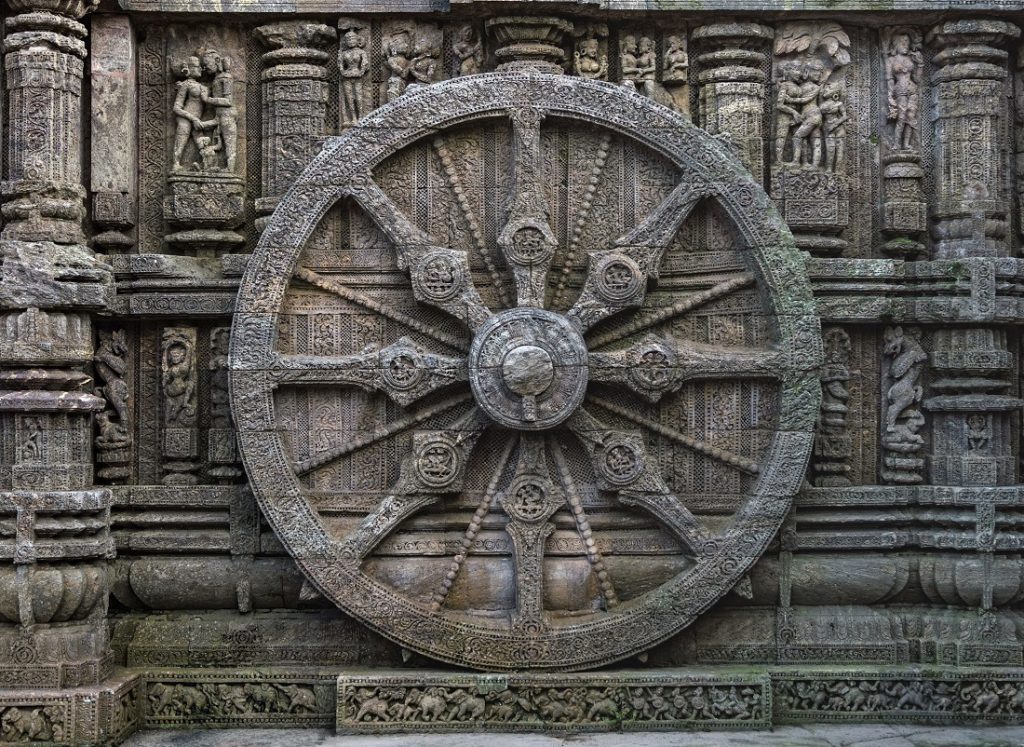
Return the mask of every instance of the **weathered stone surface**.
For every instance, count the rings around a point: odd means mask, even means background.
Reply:
[[[1021,479],[1024,149],[1024,2],[765,2],[761,0],[566,3],[243,1],[173,0],[8,0],[1,11],[0,141],[0,742],[114,743],[135,729],[305,725],[366,731],[737,728],[825,720],[1013,722],[1021,718],[1024,483]]]

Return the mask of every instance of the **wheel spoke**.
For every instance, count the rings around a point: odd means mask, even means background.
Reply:
[[[427,420],[470,400],[472,396],[470,392],[465,392],[424,408],[377,429],[368,436],[356,439],[343,445],[314,455],[295,464],[295,471],[298,476],[303,476],[329,463],[405,431]]]
[[[368,174],[352,181],[348,188],[349,193],[393,244],[398,255],[398,266],[409,273],[414,296],[419,301],[440,309],[453,316],[471,329],[475,329],[491,315],[473,284],[466,252],[437,244],[430,236],[413,224]]]
[[[610,331],[589,341],[589,348],[595,350],[662,323],[734,292],[753,285],[755,281],[754,275],[746,273],[717,284],[705,291],[692,294],[669,306],[659,310],[650,316],[636,319],[621,328]]]
[[[314,286],[338,296],[343,299],[379,314],[408,328],[416,331],[440,343],[460,352],[468,352],[470,346],[463,339],[448,334],[395,310],[394,308],[350,289],[343,285],[306,268],[298,268],[295,272],[295,276]]]
[[[650,335],[627,349],[610,353],[590,353],[588,357],[589,381],[624,385],[652,403],[660,400],[665,394],[676,391],[689,381],[696,379],[777,378],[781,377],[783,357],[775,351],[746,348],[714,346],[693,341]]]
[[[598,586],[608,608],[617,606],[619,602],[614,586],[602,555],[597,547],[589,521],[584,510],[580,494],[576,487],[561,446],[552,438],[549,442],[549,448],[552,453],[558,475],[574,520],[593,572],[597,578]]]
[[[625,309],[639,307],[645,298],[648,281],[657,279],[662,255],[679,228],[699,201],[710,193],[707,186],[684,182],[679,184],[641,224],[613,242],[612,249],[595,252],[590,255],[587,276],[580,297],[566,315],[576,320],[583,330],[588,329],[604,319]]]
[[[482,523],[493,504],[498,491],[498,484],[503,474],[516,442],[515,438],[508,438],[508,442],[498,462],[487,489],[478,504],[473,517],[466,529],[458,552],[451,561],[446,575],[433,594],[431,606],[433,611],[440,611],[460,571],[479,532]]]
[[[543,561],[546,541],[556,527],[549,520],[565,498],[549,477],[543,436],[522,432],[516,472],[499,501],[509,520],[505,527],[513,546],[513,560],[516,577],[516,607],[512,620],[513,630],[521,634],[536,635],[548,627],[543,610]]]
[[[619,501],[626,505],[639,507],[652,514],[696,555],[701,554],[710,535],[704,526],[669,489],[647,453],[642,435],[637,432],[615,430],[605,425],[585,410],[580,409],[567,423],[590,454],[596,476],[601,489],[618,493]]]
[[[635,423],[661,436],[676,442],[700,454],[735,468],[750,475],[757,475],[761,469],[756,462],[726,449],[714,446],[656,422],[640,415],[633,410],[620,406],[599,397],[588,396],[586,400],[618,416]]]
[[[382,349],[374,347],[360,354],[341,356],[278,355],[271,367],[270,377],[277,384],[323,385],[327,384],[356,386],[368,391],[380,391],[401,406],[405,407],[432,392],[456,382],[469,380],[465,359],[428,353],[404,337]]]
[[[606,164],[611,143],[611,134],[606,134],[599,144],[587,184],[580,198],[580,206],[572,230],[565,253],[560,275],[551,304],[551,308],[557,308],[566,289],[576,262],[580,242],[585,228],[588,222],[595,195]]]
[[[399,476],[393,489],[342,543],[343,555],[363,559],[389,534],[402,522],[417,512],[434,503],[444,494],[461,490],[469,455],[486,424],[475,407],[448,428],[416,432],[413,436],[413,448],[401,464]]]
[[[474,247],[486,266],[491,282],[497,291],[501,304],[508,307],[511,303],[505,283],[495,263],[495,258],[484,243],[483,233],[480,227],[459,173],[456,162],[443,137],[439,136],[431,142],[441,162],[448,185],[468,226]]]
[[[498,243],[516,280],[517,306],[543,307],[547,276],[557,243],[549,222],[541,153],[540,128],[544,113],[532,107],[521,107],[511,113],[514,148],[514,196],[506,224],[498,236]]]

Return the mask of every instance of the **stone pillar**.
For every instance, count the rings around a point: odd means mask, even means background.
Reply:
[[[932,214],[936,259],[1006,256],[1009,252],[1008,235],[1009,192],[1006,151],[1008,144],[1008,102],[1005,87],[1009,73],[1005,45],[1019,36],[1020,29],[1004,20],[962,19],[939,24],[928,33],[927,41],[937,49],[932,80],[935,90],[935,177],[937,197]]]
[[[573,23],[562,18],[547,16],[507,16],[488,19],[485,24],[486,29],[495,39],[495,57],[498,62],[496,71],[536,71],[554,74],[563,74],[566,57],[562,40],[573,31]]]
[[[5,137],[7,172],[1,188],[5,225],[0,237],[0,456],[0,523],[12,527],[0,570],[3,603],[0,607],[0,680],[5,687],[60,688],[96,685],[108,675],[111,664],[106,618],[109,585],[107,562],[114,548],[110,533],[110,491],[93,487],[93,413],[104,409],[105,401],[93,388],[88,370],[95,353],[91,312],[108,307],[112,286],[111,272],[83,244],[82,227],[84,188],[81,182],[81,90],[87,29],[77,20],[94,5],[83,0],[8,0],[16,15],[8,20],[4,41],[8,115]]]
[[[81,225],[85,192],[81,182],[81,92],[84,67],[86,27],[77,20],[95,6],[95,0],[8,0],[8,6],[17,14],[6,20],[6,34],[3,41],[7,104],[6,173],[0,187],[4,225],[0,238],[33,241],[53,240],[63,243],[81,243],[84,239]]]
[[[744,162],[759,181],[765,182],[763,122],[766,104],[768,47],[774,35],[773,28],[756,23],[726,22],[697,27],[691,35],[695,45],[699,45],[700,52],[697,56],[699,95],[699,125],[712,134],[727,134],[739,148]]]
[[[335,30],[323,24],[310,21],[286,21],[258,27],[256,31],[260,38],[270,49],[262,58],[266,67],[261,75],[263,136],[262,141],[262,196],[256,200],[258,230],[262,229],[282,196],[318,151],[327,132],[327,102],[330,94],[327,68],[329,53],[324,49],[336,38]]]
[[[925,39],[937,50],[933,59],[935,171],[937,195],[931,218],[936,260],[950,260],[948,274],[961,275],[965,269],[970,278],[971,295],[955,313],[960,326],[937,329],[933,336],[931,396],[923,403],[932,416],[931,482],[939,485],[975,486],[975,548],[979,555],[979,607],[986,612],[992,609],[995,578],[995,495],[985,487],[1015,484],[1017,467],[1013,452],[1013,416],[1024,401],[1009,395],[1014,366],[1005,331],[990,327],[995,315],[996,259],[1010,254],[1009,104],[1006,83],[1009,73],[1006,46],[1020,35],[1020,29],[1008,22],[985,19],[961,19],[938,24]],[[991,615],[984,615],[990,627],[995,622]]]

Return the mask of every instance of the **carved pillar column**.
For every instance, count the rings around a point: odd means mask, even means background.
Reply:
[[[280,198],[320,148],[327,131],[327,103],[330,92],[326,65],[330,57],[325,49],[336,37],[335,30],[323,24],[309,21],[286,21],[258,27],[256,31],[260,38],[270,49],[262,58],[266,67],[261,75],[263,136],[262,141],[262,197],[256,200],[257,228],[261,231]]]
[[[965,19],[941,23],[929,32],[927,41],[937,49],[932,80],[935,89],[935,172],[938,198],[932,213],[936,259],[1007,256],[1008,251],[1008,225],[1009,199],[1007,178],[1008,106],[1005,83],[1009,73],[1005,45],[1019,36],[1020,30],[1012,24],[997,20]]]
[[[110,491],[93,487],[93,413],[104,409],[104,399],[93,391],[86,367],[93,362],[94,343],[91,312],[108,306],[112,282],[110,271],[83,244],[82,220],[85,191],[81,181],[81,88],[84,65],[86,28],[77,20],[96,4],[82,0],[8,0],[17,15],[7,20],[4,58],[8,116],[5,138],[7,172],[1,187],[5,225],[0,237],[0,448],[0,523],[14,530],[0,538],[0,587],[4,601],[0,606],[0,681],[7,687],[64,688],[98,684],[110,672],[110,658],[106,617],[109,584],[106,560],[114,553],[110,530]]]
[[[995,321],[996,258],[1010,254],[1009,231],[1010,193],[1009,166],[1008,55],[1004,48],[1021,34],[1017,27],[1001,20],[961,19],[934,26],[925,40],[937,50],[933,59],[936,201],[931,217],[936,260],[953,260],[953,275],[965,270],[970,278],[971,296],[955,309],[955,319],[967,325],[937,329],[933,337],[931,397],[923,403],[932,414],[931,482],[943,485],[984,487],[1015,484],[1016,461],[1013,457],[1012,416],[1024,402],[1009,395],[1013,365],[1005,331],[986,326]],[[978,607],[988,612],[993,606],[996,507],[992,491],[981,489],[973,494],[976,516],[974,545],[979,555],[975,585],[966,584],[965,592],[979,599]]]
[[[744,162],[762,184],[765,178],[763,121],[766,103],[768,47],[774,35],[773,28],[755,23],[730,22],[710,24],[696,28],[691,36],[701,52],[697,56],[699,91],[699,125],[712,134],[727,134],[738,146]]]
[[[81,225],[85,192],[81,182],[81,97],[87,30],[77,19],[92,9],[97,0],[9,0],[8,5],[16,14],[6,20],[6,35],[3,41],[8,123],[6,146],[6,173],[0,185],[1,211],[5,222],[0,238],[33,241],[56,241],[62,243],[81,243],[84,239]]]
[[[536,71],[557,74],[563,73],[566,58],[563,42],[564,37],[574,31],[572,22],[558,17],[542,16],[509,16],[487,19],[485,26],[495,40],[495,56],[498,62],[496,69],[500,71]]]

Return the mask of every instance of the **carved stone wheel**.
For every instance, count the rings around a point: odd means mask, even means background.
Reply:
[[[594,667],[643,651],[683,628],[733,588],[774,537],[803,478],[818,406],[819,328],[801,258],[773,205],[727,147],[672,112],[620,87],[568,77],[520,73],[470,76],[409,93],[328,143],[277,208],[244,275],[231,340],[232,403],[245,464],[264,514],[310,581],[336,605],[403,645],[442,660],[486,669]],[[728,236],[702,255],[691,252],[686,236]]]

